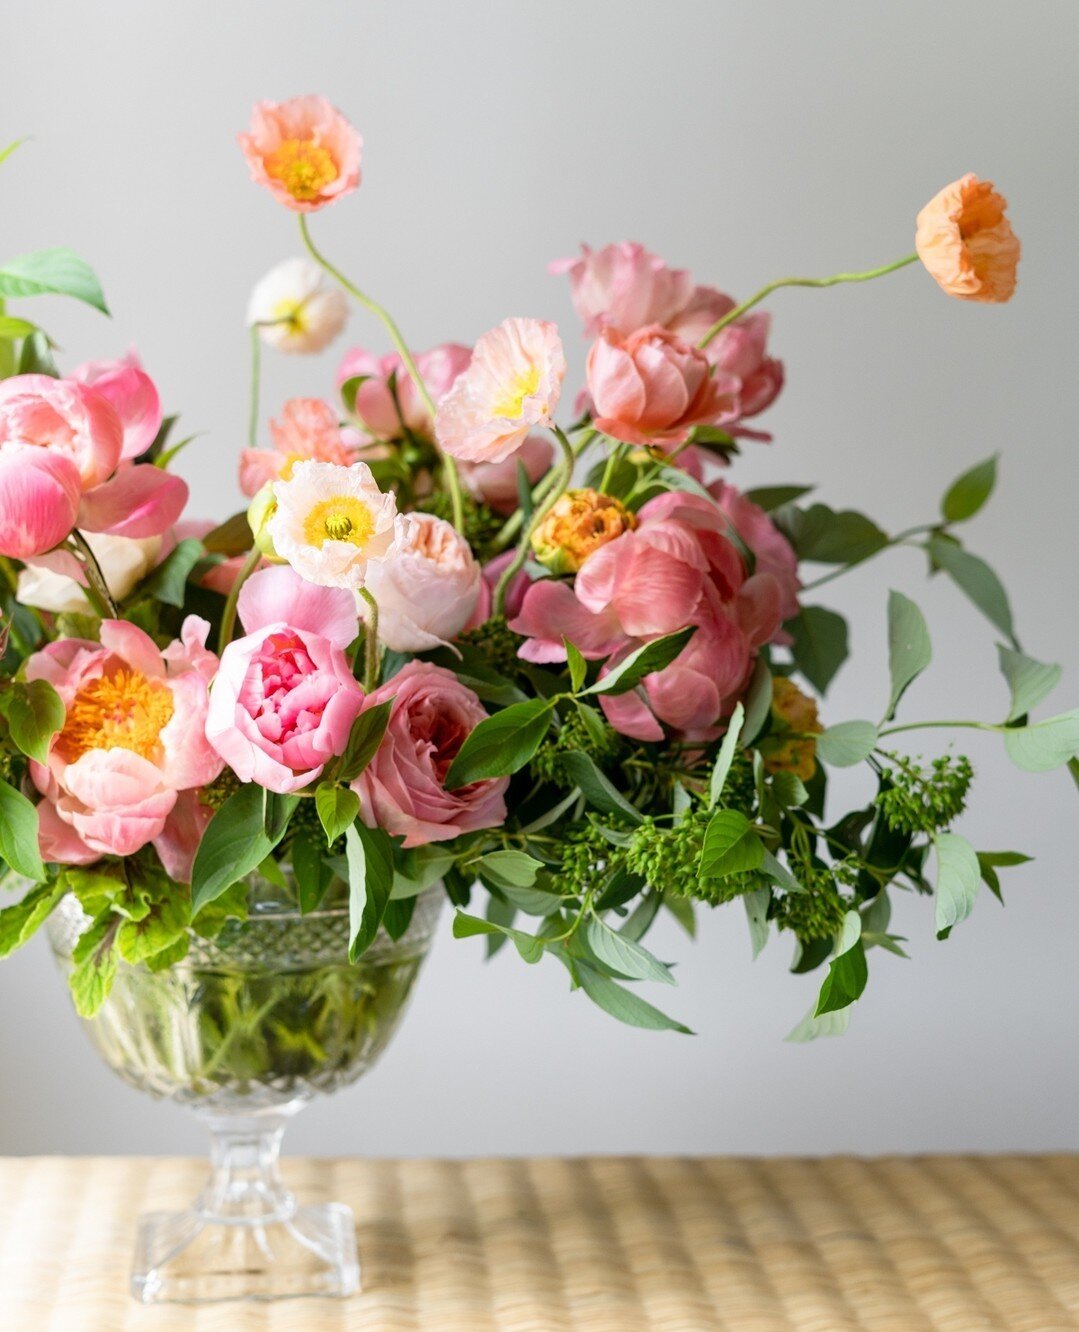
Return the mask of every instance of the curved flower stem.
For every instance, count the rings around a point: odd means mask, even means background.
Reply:
[[[364,651],[364,691],[369,694],[377,687],[380,664],[380,655],[378,645],[378,635],[379,613],[376,600],[366,588],[360,588],[360,594],[368,608],[368,614],[365,618]]]
[[[299,214],[300,233],[305,246],[312,259],[318,264],[355,299],[382,322],[425,404],[433,420],[436,414],[436,405],[394,320],[387,310],[359,289],[318,250],[311,238],[305,214]],[[454,526],[462,535],[464,531],[464,506],[460,479],[455,460],[440,450],[443,466],[450,492]]]
[[[557,477],[546,498],[534,511],[531,520],[521,538],[514,558],[503,572],[496,587],[492,608],[492,616],[503,615],[509,585],[526,560],[531,538],[549,511],[569,486],[577,458],[574,448],[560,428],[554,425],[552,429],[563,451],[563,463],[554,470]]]
[[[80,563],[83,567],[89,583],[87,590],[88,597],[101,618],[119,618],[119,612],[110,592],[105,577],[95,556],[84,536],[77,530],[72,530],[69,540]]]
[[[606,494],[618,463],[624,455],[626,445],[620,444],[611,450],[606,463],[599,487],[600,493]]]
[[[257,567],[262,557],[262,553],[256,545],[249,553],[230,589],[222,616],[218,641],[218,652],[223,652],[233,638],[239,594],[244,584]]]
[[[907,529],[889,540],[887,544],[855,561],[841,566],[803,585],[801,591],[810,591],[831,582],[842,575],[884,552],[906,543],[914,536],[935,532],[943,529],[944,524],[927,524]]]
[[[493,545],[495,550],[503,550],[508,546],[517,534],[523,524],[523,512],[518,508],[506,521],[494,539]],[[560,468],[556,465],[537,483],[532,492],[533,504],[539,504],[549,493],[558,480]],[[575,463],[599,433],[596,429],[590,428],[571,446]],[[559,435],[564,438],[562,433],[556,426]]]
[[[704,349],[719,332],[765,299],[775,290],[785,287],[793,286],[822,288],[844,283],[868,281],[895,271],[917,261],[918,253],[913,253],[896,261],[877,268],[860,272],[840,273],[824,278],[805,278],[789,277],[776,280],[762,287],[756,294],[733,309],[716,321],[697,343],[698,348]]]
[[[1009,728],[996,724],[967,720],[942,720],[940,721],[916,722],[903,724],[885,729],[878,732],[880,738],[904,732],[923,729],[947,728],[952,729],[975,729],[992,732],[1000,732]]]

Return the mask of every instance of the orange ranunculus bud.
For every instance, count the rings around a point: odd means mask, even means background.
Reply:
[[[636,526],[635,516],[618,500],[589,488],[569,490],[559,498],[533,534],[532,547],[537,559],[556,574],[576,573],[588,557],[601,547]]]
[[[816,768],[816,742],[806,736],[818,734],[823,729],[819,720],[816,702],[805,694],[787,677],[777,676],[773,681],[773,698],[772,703],[773,731],[759,746],[765,768],[771,774],[787,770],[806,782],[814,775]]]
[[[945,292],[960,299],[994,303],[1007,302],[1014,293],[1021,245],[1005,215],[1006,201],[991,184],[969,173],[941,190],[917,216],[916,249],[923,264]]]

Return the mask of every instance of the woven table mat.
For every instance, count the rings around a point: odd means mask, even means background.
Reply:
[[[287,1160],[285,1178],[304,1201],[344,1200],[356,1211],[364,1290],[350,1300],[292,1300],[277,1303],[139,1307],[126,1292],[136,1213],[188,1204],[202,1183],[204,1164],[191,1160],[110,1158],[30,1158],[0,1160],[0,1328],[5,1332],[242,1332],[414,1331],[661,1332],[846,1332],[857,1328],[891,1332],[1079,1329],[1079,1157],[1062,1155],[859,1159],[614,1158],[468,1161]]]

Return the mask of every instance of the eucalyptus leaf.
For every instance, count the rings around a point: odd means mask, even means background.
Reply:
[[[1000,668],[1006,679],[1011,693],[1011,703],[1006,722],[1011,723],[1024,717],[1056,687],[1061,677],[1062,669],[1060,665],[1042,663],[1002,644],[997,644]]]
[[[872,722],[857,720],[835,724],[816,737],[816,753],[824,763],[834,767],[852,766],[865,760],[876,746],[879,738],[877,728]]]
[[[956,833],[939,833],[935,839],[937,870],[935,921],[938,934],[968,917],[973,907],[981,877],[981,870],[976,852],[966,839]]]
[[[932,652],[929,634],[924,617],[915,603],[898,591],[893,590],[889,592],[888,609],[888,632],[891,691],[884,719],[891,719],[904,692],[917,676],[930,664]]]
[[[1063,766],[1079,755],[1079,708],[1024,727],[1009,728],[1004,731],[1005,747],[1013,763],[1022,770],[1034,772],[1048,771]]]

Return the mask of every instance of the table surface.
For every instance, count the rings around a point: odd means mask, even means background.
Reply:
[[[343,1200],[356,1214],[364,1289],[352,1299],[141,1307],[126,1292],[135,1217],[142,1209],[186,1206],[201,1185],[205,1166],[195,1159],[9,1158],[0,1162],[0,1326],[6,1332],[233,1332],[315,1332],[362,1329],[380,1332],[559,1332],[566,1328],[598,1332],[788,1332],[891,1332],[1079,1329],[1079,1155],[951,1156],[864,1159],[618,1158],[476,1160],[287,1160],[284,1177],[304,1201]]]

